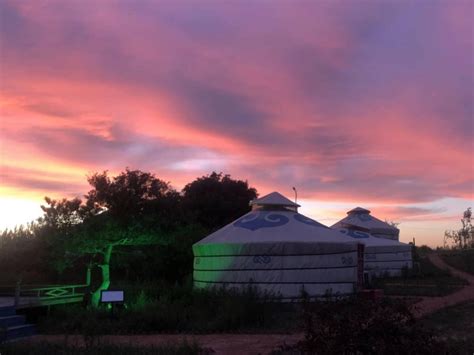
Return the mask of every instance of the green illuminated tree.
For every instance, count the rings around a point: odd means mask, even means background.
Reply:
[[[101,291],[109,288],[111,280],[110,273],[110,263],[114,250],[119,247],[128,246],[135,246],[156,244],[167,245],[171,240],[174,234],[170,231],[164,231],[157,228],[151,228],[138,222],[134,223],[130,222],[126,224],[120,223],[109,212],[104,212],[85,221],[80,227],[75,238],[72,239],[69,245],[70,249],[75,253],[81,255],[87,254],[92,256],[93,263],[101,269],[101,282],[97,289],[92,293],[92,306],[98,306]]]
[[[152,173],[127,169],[116,177],[110,178],[107,172],[97,173],[89,177],[88,181],[93,188],[86,196],[86,207],[92,211],[92,216],[84,221],[75,245],[74,250],[95,255],[99,260],[98,265],[101,269],[102,281],[97,290],[93,293],[92,300],[93,305],[98,305],[101,290],[106,290],[110,284],[110,261],[115,247],[124,246],[135,246],[157,244],[168,244],[180,224],[179,195],[168,183],[156,178]]]
[[[107,171],[94,174],[87,179],[92,188],[85,197],[85,204],[79,199],[69,200],[65,199],[58,201],[46,198],[47,206],[42,206],[44,213],[40,223],[49,229],[49,239],[57,252],[53,254],[57,269],[64,269],[77,260],[89,256],[90,266],[99,266],[102,280],[92,296],[92,304],[97,307],[101,291],[110,287],[110,263],[114,250],[119,247],[158,244],[168,244],[176,231],[180,230],[180,211],[179,206],[180,196],[169,184],[157,178],[152,173],[128,169],[113,178],[109,177]]]

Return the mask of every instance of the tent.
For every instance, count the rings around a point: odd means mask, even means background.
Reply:
[[[347,212],[347,216],[332,226],[332,228],[345,228],[355,230],[359,230],[370,234],[375,237],[399,241],[399,229],[370,215],[371,211],[360,207],[357,207]]]
[[[218,287],[222,286],[242,288],[250,285],[288,300],[300,298],[302,289],[306,291],[310,297],[324,296],[327,292],[343,295],[353,293],[357,283],[361,281],[363,269],[362,262],[363,254],[357,241],[327,227],[297,212],[299,206],[277,192],[273,193],[251,202],[252,211],[193,245],[194,261],[194,285],[198,288]]]
[[[364,255],[364,270],[369,273],[370,277],[375,276],[401,276],[403,268],[412,268],[412,246],[398,241],[374,237],[368,233],[353,229],[331,227],[343,234],[353,238],[359,242],[365,244]]]

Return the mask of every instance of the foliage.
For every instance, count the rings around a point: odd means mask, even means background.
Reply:
[[[419,261],[420,259],[420,257],[424,257],[426,256],[434,250],[429,247],[430,246],[424,245],[420,245],[422,246],[414,246],[412,250],[413,250],[413,253],[414,261]]]
[[[452,240],[454,242],[454,246],[459,248],[463,248],[474,247],[474,227],[471,222],[472,218],[472,212],[470,206],[463,214],[463,218],[461,219],[462,227],[458,230],[445,231],[445,245],[448,240]]]
[[[474,337],[471,336],[474,332],[474,323],[472,320],[472,316],[474,313],[474,301],[468,302],[445,308],[423,318],[422,321],[423,325],[432,329],[444,340],[454,346],[460,347],[458,350],[451,353],[464,354],[470,354],[474,353]]]
[[[441,256],[447,263],[455,268],[469,273],[474,274],[474,249],[464,249],[462,250],[447,250],[441,252]]]
[[[126,167],[126,170],[113,178],[109,178],[107,170],[101,173],[96,173],[88,177],[88,182],[93,188],[86,196],[86,204],[96,215],[107,210],[112,217],[122,225],[126,225],[129,223],[136,224],[137,220],[141,224],[145,223],[154,225],[158,224],[162,228],[169,229],[175,226],[181,222],[179,205],[180,199],[179,193],[170,186],[170,183],[163,181],[157,178],[151,173],[138,170],[131,170]]]
[[[387,299],[372,301],[356,297],[341,299],[331,298],[314,302],[309,302],[307,297],[303,303],[303,312],[302,317],[304,333],[304,339],[293,346],[283,348],[288,352],[292,350],[305,354],[428,354],[438,349],[439,343],[431,332],[423,328],[417,323],[408,307],[403,302]]]
[[[195,343],[189,343],[185,342],[180,345],[172,345],[146,346],[130,344],[117,344],[117,345],[105,343],[92,344],[83,346],[79,344],[71,344],[66,341],[56,343],[44,342],[31,342],[13,343],[0,345],[0,353],[3,355],[15,354],[16,355],[28,355],[45,354],[52,355],[59,354],[82,355],[166,355],[201,355],[213,353],[210,349],[202,349]]]
[[[87,214],[87,209],[82,205],[82,201],[77,198],[71,199],[73,200],[63,199],[58,201],[45,196],[46,206],[42,205],[41,208],[45,214],[40,219],[40,223],[48,226],[52,229],[67,232],[73,226],[82,222]]]
[[[250,210],[249,202],[257,197],[257,192],[254,188],[250,188],[247,181],[237,180],[232,179],[229,175],[214,172],[209,175],[198,178],[194,181],[186,185],[183,190],[183,205],[189,216],[194,222],[202,225],[207,228],[214,229],[220,228],[246,213]]]
[[[465,285],[466,281],[451,274],[450,270],[444,270],[437,267],[425,256],[420,256],[424,251],[423,247],[420,252],[416,247],[414,260],[418,263],[418,269],[407,270],[402,277],[395,278],[391,277],[386,278],[382,277],[374,279],[372,287],[383,289],[385,294],[389,295],[408,296],[441,296],[449,294],[459,289]]]
[[[112,279],[138,283],[149,282],[155,280],[163,280],[172,285],[176,283],[183,284],[188,277],[192,276],[193,264],[193,256],[192,245],[209,233],[208,230],[199,225],[187,225],[172,233],[172,238],[169,243],[144,247],[118,247],[114,257],[111,262],[111,269]]]
[[[27,283],[37,282],[36,283],[49,281],[58,277],[54,266],[49,257],[51,251],[41,227],[37,222],[32,222],[24,226],[20,226],[10,230],[4,230],[0,235],[0,285],[13,285],[20,279]]]

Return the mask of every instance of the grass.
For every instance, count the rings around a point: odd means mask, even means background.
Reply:
[[[180,345],[145,346],[131,345],[133,344],[125,345],[103,344],[99,343],[82,346],[71,344],[65,342],[57,343],[44,342],[40,343],[28,342],[19,342],[0,345],[0,354],[5,355],[13,354],[18,355],[31,355],[44,354],[53,355],[57,354],[84,355],[140,355],[178,355],[211,354],[211,349],[203,349],[194,343],[184,343]]]
[[[446,263],[458,269],[474,275],[474,249],[468,249],[466,250],[454,250],[444,251],[440,253],[440,255]]]
[[[461,289],[467,282],[460,278],[453,276],[449,270],[442,270],[435,266],[426,256],[416,258],[418,264],[418,268],[413,270],[407,270],[402,277],[394,278],[379,278],[374,281],[373,287],[383,289],[385,294],[389,295],[406,296],[426,296],[430,297],[447,295]]]
[[[38,328],[41,333],[54,334],[144,334],[169,332],[178,333],[242,332],[286,332],[294,326],[297,313],[293,304],[266,299],[264,295],[259,295],[253,288],[241,293],[231,290],[194,290],[189,286],[161,287],[154,285],[134,285],[141,291],[132,296],[128,293],[129,301],[126,308],[116,310],[114,314],[104,309],[87,309],[77,305],[67,305],[53,308],[50,315],[38,318]]]
[[[445,308],[422,319],[423,325],[434,330],[437,335],[453,346],[456,346],[460,348],[457,353],[462,354],[474,354],[474,324],[473,320],[474,316],[474,301],[469,302]]]

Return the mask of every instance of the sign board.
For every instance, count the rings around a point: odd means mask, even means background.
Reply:
[[[100,301],[103,303],[123,303],[124,301],[124,291],[122,290],[115,291],[111,290],[102,290],[101,293],[101,297]]]

